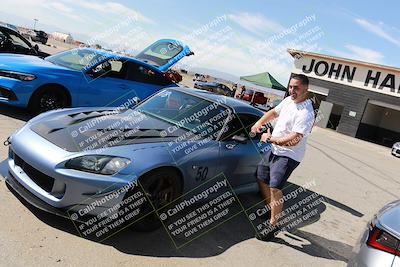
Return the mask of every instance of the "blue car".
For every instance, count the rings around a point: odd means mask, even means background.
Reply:
[[[134,58],[111,53],[106,51],[87,48],[75,49],[53,55],[42,59],[34,56],[10,54],[0,54],[0,102],[24,108],[29,108],[32,112],[37,113],[53,109],[69,107],[104,106],[115,106],[131,104],[133,98],[141,100],[151,95],[162,88],[176,85],[165,73],[172,66],[184,57],[193,54],[189,47],[176,40],[162,39],[152,44]]]
[[[114,192],[139,181],[156,208],[164,206],[184,194],[212,179],[219,174],[223,174],[237,193],[249,192],[258,190],[255,177],[256,167],[261,158],[260,154],[269,148],[269,144],[259,143],[259,136],[251,136],[250,129],[263,114],[263,112],[242,101],[201,90],[175,87],[161,90],[132,109],[81,108],[56,110],[43,113],[31,120],[8,140],[9,146],[8,171],[7,184],[28,201],[37,207],[49,212],[66,217],[66,211],[77,211],[86,205],[89,198],[93,202],[102,204],[86,212],[92,216],[97,216],[114,205],[118,205],[130,196],[129,191],[115,195]],[[145,224],[146,228],[154,228],[158,221],[154,220]],[[105,197],[110,200],[105,203],[100,200]]]

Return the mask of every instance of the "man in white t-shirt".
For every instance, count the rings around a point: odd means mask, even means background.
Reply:
[[[271,207],[271,217],[269,221],[271,231],[263,236],[257,235],[257,239],[268,240],[273,238],[280,229],[278,222],[283,206],[283,200],[282,190],[288,178],[304,157],[306,147],[307,137],[311,131],[314,121],[314,112],[311,100],[308,99],[308,86],[309,82],[307,76],[300,74],[296,74],[292,76],[289,85],[289,92],[290,96],[286,97],[280,104],[273,109],[265,113],[263,117],[255,123],[251,130],[252,133],[261,133],[263,125],[275,119],[277,119],[272,135],[269,130],[261,135],[261,142],[268,142],[272,144],[271,151],[265,154],[257,169],[257,177],[260,190],[268,206]]]

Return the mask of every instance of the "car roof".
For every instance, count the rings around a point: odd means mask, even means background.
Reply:
[[[233,98],[198,89],[190,88],[175,87],[171,87],[167,89],[171,89],[198,96],[199,97],[204,98],[210,101],[215,102],[223,103],[230,107],[231,108],[237,113],[250,113],[256,115],[262,116],[263,112],[260,110],[252,106],[247,102]]]
[[[6,30],[14,32],[18,34],[20,34],[12,28],[5,24],[0,24],[0,29],[4,30],[8,31]]]
[[[218,85],[218,83],[214,82],[203,82],[199,81],[195,83],[206,85]]]

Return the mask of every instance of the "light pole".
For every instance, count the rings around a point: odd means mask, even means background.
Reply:
[[[38,19],[35,18],[34,21],[34,28],[33,28],[35,31],[36,24],[38,20]]]

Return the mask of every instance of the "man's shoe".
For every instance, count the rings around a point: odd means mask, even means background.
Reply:
[[[269,241],[273,239],[281,230],[281,228],[277,226],[275,226],[269,225],[271,226],[266,229],[265,229],[259,233],[256,233],[256,239],[260,240],[261,241]]]

